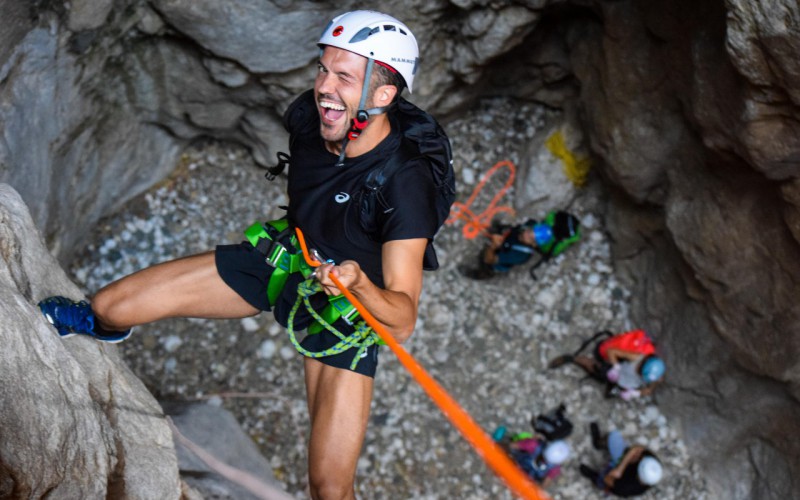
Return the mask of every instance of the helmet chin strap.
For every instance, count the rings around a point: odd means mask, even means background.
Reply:
[[[343,166],[345,157],[346,148],[350,140],[356,140],[367,126],[368,122],[370,116],[385,113],[391,108],[392,104],[387,106],[365,109],[369,85],[373,68],[375,62],[373,58],[368,58],[367,66],[358,109],[356,116],[352,119],[350,129],[342,141],[341,150],[336,166]]]

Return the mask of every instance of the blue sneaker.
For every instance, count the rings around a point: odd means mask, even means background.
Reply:
[[[131,333],[131,329],[121,332],[95,332],[95,317],[89,303],[85,301],[76,301],[60,296],[53,296],[40,301],[38,305],[47,320],[55,327],[62,338],[70,337],[77,334],[90,336],[98,340],[111,343],[121,342],[129,337]]]

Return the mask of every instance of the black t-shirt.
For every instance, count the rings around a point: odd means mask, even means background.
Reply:
[[[611,493],[621,497],[632,497],[641,495],[648,490],[651,486],[642,483],[639,479],[638,474],[638,467],[641,460],[646,456],[655,457],[651,452],[644,451],[639,459],[633,462],[629,463],[623,471],[622,476],[614,482],[614,486],[610,489]]]
[[[360,226],[358,199],[368,173],[385,162],[399,147],[401,138],[396,122],[390,115],[391,133],[374,149],[358,157],[346,158],[342,166],[336,166],[338,156],[327,151],[320,135],[318,118],[297,126],[289,121],[291,165],[288,176],[288,190],[289,200],[288,219],[291,225],[302,230],[309,247],[318,250],[323,256],[338,263],[349,259],[357,262],[372,281],[379,287],[384,287],[382,271],[381,248],[383,243],[394,240],[425,238],[432,240],[438,228],[435,204],[436,190],[427,160],[421,158],[412,160],[392,176],[382,192],[387,206],[393,208],[389,213],[380,213],[379,220],[380,235],[368,235]]]

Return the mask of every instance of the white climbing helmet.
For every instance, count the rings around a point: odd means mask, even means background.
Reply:
[[[552,465],[559,465],[566,461],[570,454],[570,447],[564,440],[557,440],[548,444],[544,450],[543,455],[546,462]]]
[[[663,469],[661,463],[655,458],[650,456],[646,456],[640,460],[637,470],[639,479],[643,484],[651,486],[657,484],[661,479],[663,475]]]
[[[349,51],[389,66],[401,75],[410,93],[411,91],[419,60],[419,50],[415,37],[405,24],[391,16],[374,11],[360,10],[342,14],[334,18],[325,28],[318,42],[320,48],[328,45]]]

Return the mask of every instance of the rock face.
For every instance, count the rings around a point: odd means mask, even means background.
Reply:
[[[36,308],[37,300],[55,293],[78,297],[79,293],[46,249],[19,194],[3,183],[0,188],[0,295],[3,327],[0,334],[4,347],[0,355],[0,393],[2,400],[0,407],[0,498],[180,498],[177,462],[171,434],[160,407],[138,379],[121,362],[115,348],[84,338],[61,339]]]
[[[234,416],[224,409],[208,404],[166,403],[162,404],[181,435],[225,465],[236,468],[239,473],[244,472],[264,483],[265,487],[275,483],[270,464],[261,454],[249,436],[242,430]],[[261,498],[290,498],[274,486],[274,491],[263,491],[263,495],[257,496],[241,485],[225,479],[181,443],[176,443],[177,456],[182,477],[188,486],[201,494],[203,498],[254,500]]]
[[[573,129],[582,130],[599,170],[613,191],[610,209],[618,263],[640,298],[634,311],[668,349],[672,394],[666,404],[684,420],[688,434],[717,466],[712,472],[727,497],[783,498],[800,495],[800,443],[784,438],[788,426],[800,420],[800,306],[798,302],[800,222],[800,7],[795,0],[526,1],[517,3],[440,0],[400,7],[388,2],[375,7],[397,15],[414,29],[424,54],[413,100],[445,118],[470,106],[475,97],[500,93],[535,100],[568,111]],[[309,86],[314,74],[315,38],[324,20],[356,3],[261,1],[126,0],[64,3],[3,0],[0,40],[0,179],[19,191],[56,254],[66,261],[89,226],[168,173],[184,143],[208,135],[245,144],[259,163],[268,165],[285,139],[278,117],[293,95]]]
[[[777,498],[797,495],[798,445],[788,443],[783,436],[798,426],[800,326],[797,206],[793,195],[800,164],[800,133],[796,117],[800,115],[796,94],[800,14],[796,1],[757,4],[753,2],[612,3],[596,11],[604,22],[574,23],[569,36],[574,71],[582,84],[580,100],[593,150],[604,160],[604,172],[623,189],[628,199],[615,198],[615,221],[608,225],[618,242],[618,263],[644,298],[634,303],[635,313],[643,321],[659,324],[660,340],[670,354],[670,380],[676,386],[667,403],[684,418],[688,431],[704,454],[726,495],[742,498]],[[713,437],[721,428],[746,439],[738,444]],[[715,409],[712,420],[704,420],[696,406],[705,407],[711,400]],[[740,467],[721,467],[719,456],[727,456]],[[754,470],[774,470],[769,482]],[[758,408],[755,415],[743,408]]]

